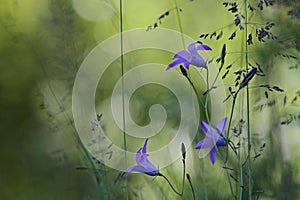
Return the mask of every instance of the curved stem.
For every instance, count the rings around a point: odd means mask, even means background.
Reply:
[[[205,107],[204,103],[202,101],[199,94],[198,93],[193,83],[189,77],[187,75],[186,77],[191,85],[194,91],[195,92],[199,103],[201,103],[202,106]]]
[[[175,189],[171,183],[168,179],[167,177],[160,173],[158,173],[158,176],[160,176],[164,178],[168,183],[172,189],[177,195],[182,196],[182,194],[181,194],[175,190]]]

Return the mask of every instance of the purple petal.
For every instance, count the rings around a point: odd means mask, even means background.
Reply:
[[[131,166],[124,170],[122,174],[120,175],[122,176],[127,172],[126,178],[128,178],[132,171],[144,173],[145,172],[144,168],[138,165],[134,165],[136,166]]]
[[[176,54],[175,54],[174,58],[178,58],[183,59],[189,62],[191,62],[192,58],[192,55],[188,52],[185,50],[181,50],[183,51],[180,51]]]
[[[179,64],[184,62],[184,60],[180,58],[176,60],[175,60],[171,63],[170,63],[166,69],[167,70],[174,67],[175,66]]]
[[[209,125],[204,121],[201,121],[200,125],[202,130],[205,134],[207,133],[209,129]]]
[[[202,57],[197,53],[193,55],[193,58],[191,64],[192,64],[197,67],[206,67],[206,63]]]
[[[216,148],[212,148],[212,150],[210,152],[210,159],[213,165],[215,163],[216,159]]]
[[[197,43],[200,45],[197,46],[197,50],[213,50],[207,45]]]
[[[144,154],[146,154],[146,150],[148,141],[148,137],[145,141],[142,152]]]
[[[207,138],[206,138],[202,140],[201,140],[196,144],[195,149],[210,149],[214,147],[213,141],[211,139]]]
[[[195,145],[195,149],[201,149],[202,146],[204,142],[204,138],[203,140],[201,140]]]
[[[154,171],[149,171],[144,173],[148,175],[151,176],[157,176],[159,172],[157,169]]]
[[[184,66],[186,69],[190,69],[189,68],[190,63],[187,61],[185,63],[184,61]]]
[[[191,43],[188,47],[188,51],[193,54],[197,53],[197,51],[196,46],[197,42],[193,43]]]
[[[227,143],[224,135],[224,139],[222,136],[219,136],[217,140],[216,145],[217,147],[226,146]]]
[[[221,120],[217,126],[217,129],[221,132],[219,133],[223,134],[226,126],[227,119],[225,116],[225,118]]]
[[[209,134],[210,130],[210,126],[206,123],[207,122],[201,121],[200,125],[202,130],[206,136],[211,137],[210,132]]]
[[[141,148],[137,151],[136,156],[136,163],[139,164],[142,159],[143,156],[141,152],[142,148]]]
[[[139,165],[144,168],[144,172],[149,172],[158,171],[156,167],[146,158],[147,159],[143,160],[144,161],[139,164]]]

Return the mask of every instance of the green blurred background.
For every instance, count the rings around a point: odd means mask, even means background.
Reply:
[[[132,175],[127,184],[129,190],[124,189],[125,182],[117,179],[119,172],[96,163],[98,170],[98,181],[79,143],[72,120],[72,89],[76,74],[82,61],[98,43],[119,32],[119,1],[91,0],[87,1],[73,0],[0,0],[0,64],[1,68],[0,79],[1,102],[0,119],[1,140],[0,149],[0,199],[6,200],[67,199],[125,199],[128,191],[130,199],[172,199],[177,198],[163,181],[142,175]],[[269,98],[265,99],[265,90],[256,89],[252,99],[251,114],[253,121],[253,146],[258,148],[261,144],[266,143],[266,148],[261,157],[254,162],[255,190],[264,190],[259,199],[300,199],[300,182],[299,143],[300,139],[299,78],[299,59],[287,59],[282,56],[274,57],[274,50],[285,51],[299,57],[300,42],[299,1],[294,1],[277,1],[273,7],[268,7],[262,13],[251,18],[255,23],[263,23],[267,21],[275,21],[275,31],[279,36],[279,42],[260,43],[256,41],[251,56],[260,62],[267,76],[257,79],[254,85],[268,83],[285,89],[284,93],[269,92]],[[223,43],[227,43],[230,52],[241,51],[241,36],[233,41],[226,40],[235,27],[226,25],[233,22],[233,15],[227,12],[222,5],[222,1],[193,1],[181,0],[176,3],[182,8],[179,12],[181,29],[184,33],[197,40],[201,33],[213,32],[223,27],[227,37],[224,41],[206,40],[216,51],[212,53],[214,57],[218,56]],[[180,31],[180,28],[174,1],[150,0],[152,1],[129,0],[123,2],[123,29],[144,28],[154,24],[160,15],[171,9],[170,15],[158,26]],[[220,163],[212,168],[207,158],[200,160],[196,154],[189,155],[190,163],[188,169],[192,176],[197,197],[201,199],[230,199],[225,171],[221,167]],[[149,95],[158,88],[152,87],[145,88],[144,92],[138,91],[133,102],[140,102],[142,108],[147,109],[154,101],[165,101],[169,116],[175,116],[168,121],[168,127],[174,128],[178,122],[178,104],[172,95],[159,87],[159,91],[166,95],[158,97]],[[124,57],[128,65],[160,58],[165,63],[171,62],[172,54],[155,51],[145,50]],[[181,186],[181,176],[176,176],[181,170],[181,162],[179,161],[162,171],[169,175],[177,188]],[[133,107],[133,117],[139,124],[146,124],[149,119],[147,115],[135,112]],[[110,97],[111,93],[104,88],[98,88],[102,93],[96,97],[100,103]],[[107,84],[113,84],[119,77],[120,71],[111,68],[107,76],[113,78]],[[233,85],[234,76],[230,75],[224,82],[226,86]],[[227,62],[233,62],[241,57],[233,53]],[[187,186],[186,199],[191,198],[190,191]],[[268,106],[273,99],[277,102],[275,106]],[[288,125],[280,124],[287,119],[291,119]],[[78,170],[77,167],[87,167],[87,170]],[[121,138],[116,143],[123,143]],[[137,146],[143,144],[138,140]],[[242,112],[241,106],[237,111]],[[168,141],[167,137],[162,144]]]

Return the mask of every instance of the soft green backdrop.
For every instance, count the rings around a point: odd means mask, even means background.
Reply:
[[[116,181],[119,172],[98,164],[101,185],[97,185],[94,170],[79,170],[75,167],[91,167],[77,139],[72,120],[71,102],[72,88],[78,68],[85,57],[98,43],[119,32],[119,6],[118,1],[25,0],[0,0],[0,103],[0,128],[1,132],[0,153],[0,199],[8,200],[65,199],[126,199],[125,181]],[[255,181],[255,190],[264,189],[261,199],[300,199],[300,165],[299,161],[300,121],[299,97],[295,100],[299,90],[299,61],[280,57],[273,58],[275,49],[283,48],[276,43],[268,45],[255,41],[257,45],[251,49],[254,58],[260,61],[268,77],[256,79],[255,85],[269,83],[285,89],[284,93],[269,93],[269,100],[264,97],[265,90],[257,90],[252,99],[251,114],[254,126],[253,141],[258,146],[266,142],[266,149],[254,165]],[[179,0],[178,4],[183,12],[179,12],[181,28],[184,33],[197,40],[200,34],[214,31],[224,27],[225,40],[235,30],[234,26],[225,27],[233,21],[233,16],[221,5],[222,1],[196,1]],[[154,23],[161,14],[170,9],[170,15],[162,20],[161,27],[180,31],[179,22],[174,9],[174,1],[153,0],[149,1],[129,0],[123,2],[124,19],[123,24],[124,31],[136,28],[146,28]],[[197,197],[202,200],[205,196],[211,199],[230,199],[225,172],[219,163],[212,168],[208,158],[200,160],[195,152],[194,155],[188,155],[188,169],[192,176]],[[276,22],[275,32],[281,36],[279,40],[290,41],[291,48],[285,47],[288,52],[299,57],[299,17],[287,14],[290,9],[300,4],[295,1],[280,1],[278,5],[265,10],[261,16],[255,16],[251,19],[259,24],[269,20]],[[131,176],[127,183],[130,199],[175,199],[174,195],[163,181],[139,174]],[[171,61],[172,55],[165,52],[143,50],[124,57],[127,64],[162,59],[167,63]],[[215,50],[211,56],[218,56],[223,43],[226,42],[230,52],[241,52],[241,35],[235,41],[225,41],[206,40]],[[159,97],[148,95],[157,89],[153,86],[137,92],[133,102],[140,102],[145,110]],[[181,187],[181,162],[179,161],[162,171],[170,176],[177,189]],[[169,126],[176,128],[178,108],[177,102],[173,100],[171,95],[165,92],[167,103],[168,112],[173,117],[168,122]],[[132,106],[132,116],[140,124],[148,123],[148,116],[137,112]],[[107,72],[110,79],[104,82],[113,84],[116,79],[115,73],[120,73],[112,68]],[[111,96],[108,85],[105,95],[98,95],[97,98],[100,103]],[[264,106],[263,111],[259,111],[260,105],[267,105],[274,98],[277,104],[272,107]],[[224,80],[226,86],[232,85],[234,76],[230,76]],[[287,126],[279,124],[287,118],[293,118],[292,122]],[[186,199],[192,198],[187,184],[186,189]],[[228,63],[238,59],[239,55],[228,58]],[[284,95],[287,95],[287,104],[283,107]],[[141,140],[134,145],[141,146]],[[122,144],[122,138],[116,142]],[[242,112],[242,106],[238,110]]]

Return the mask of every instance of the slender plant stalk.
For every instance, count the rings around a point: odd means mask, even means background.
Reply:
[[[230,189],[232,196],[236,197],[235,196],[233,190],[233,188],[230,176],[230,172],[229,172],[227,163],[224,161],[223,157],[216,146],[215,147],[218,155],[221,159],[225,165],[225,169],[226,171],[227,177],[229,184]],[[208,119],[209,125],[211,125],[211,124],[208,112],[208,94],[210,93],[206,94],[205,107],[206,118]],[[207,81],[206,79],[207,85],[207,90],[209,90],[209,72],[207,67],[207,75],[206,77]],[[215,146],[216,144],[216,141],[214,141]],[[228,149],[228,144],[227,147]]]
[[[196,94],[198,101],[204,106],[205,110],[206,117],[209,123],[210,126],[211,122],[210,124],[210,118],[208,112],[208,107],[207,109],[208,103],[208,99],[207,95],[209,94],[206,94],[206,98],[205,103],[204,105],[202,101],[200,98],[199,94],[196,89],[193,83],[189,77],[187,75],[186,77],[190,83],[193,89]],[[216,147],[217,153],[225,165],[226,175],[227,173],[227,178],[229,183],[231,194],[235,197],[233,190],[233,187],[231,181],[230,174],[227,162],[225,161],[224,160],[222,156]],[[206,78],[207,84],[207,89],[209,89],[208,78],[209,77],[208,72],[208,68],[207,70],[207,74]],[[233,110],[232,108],[232,112],[233,114]],[[205,198],[206,199],[207,199],[206,195]],[[231,117],[232,119],[232,116]]]
[[[124,93],[125,89],[124,74],[124,59],[123,54],[124,50],[123,37],[123,4],[122,0],[119,1],[120,9],[120,55],[121,70],[122,90],[122,108],[123,126],[123,143],[124,147],[125,167],[127,163],[127,157],[126,152],[127,152],[126,133],[126,129],[125,122],[126,124],[125,113],[125,106]],[[125,180],[126,192],[126,199],[128,200],[129,198],[128,190],[127,185],[127,180]]]
[[[124,59],[123,54],[124,50],[123,37],[123,9],[122,0],[120,0],[120,55],[121,70],[122,80],[122,106],[123,124],[123,135],[125,155],[125,161],[126,159],[126,153],[127,147],[126,142],[126,138],[125,121],[126,123],[125,116],[125,105],[124,94],[125,84],[123,74],[124,76]]]
[[[181,21],[179,12],[178,8],[179,9],[178,7],[177,0],[174,0],[175,7],[176,11],[176,16],[178,21],[179,29],[179,30],[181,34],[181,38],[183,46],[183,48],[185,48],[185,44],[183,34],[183,30]]]
[[[191,85],[193,89],[196,94],[198,101],[199,102],[204,106],[205,110],[206,117],[210,125],[210,118],[208,112],[208,98],[206,93],[206,96],[205,103],[203,103],[198,92],[197,91],[193,83],[189,77],[187,75],[186,77]],[[234,194],[232,185],[230,176],[230,172],[229,172],[227,163],[224,160],[222,156],[218,150],[218,148],[215,149],[217,149],[217,153],[221,159],[224,163],[225,165],[225,169],[227,174],[227,178],[229,183],[230,189],[232,196],[236,196]],[[208,68],[207,70],[207,75],[206,79],[207,83],[207,89],[209,89],[208,78]],[[233,110],[232,108],[232,112],[233,114]],[[231,117],[232,119],[232,115],[231,113]],[[227,161],[227,158],[226,159]],[[205,197],[206,199],[206,196]]]
[[[240,193],[239,198],[241,200],[242,200],[243,196],[243,184],[242,186],[243,182],[243,168],[240,162],[240,157],[238,160],[238,163],[240,167],[239,174],[240,172],[240,178],[239,183],[240,181],[240,186],[239,191],[240,189],[239,195]]]
[[[231,128],[231,126],[233,115],[235,107],[235,105],[238,93],[239,93],[240,89],[238,89],[234,95],[233,93],[233,99],[231,109],[231,111],[228,124],[226,136],[229,140],[230,126]],[[227,145],[226,153],[225,162],[227,162],[228,158],[228,152],[229,148]]]
[[[247,109],[247,125],[248,149],[247,147],[248,153],[248,177],[249,175],[248,182],[248,196],[249,200],[253,199],[252,198],[252,192],[253,188],[252,183],[252,170],[251,151],[251,143],[250,124],[250,101],[249,87],[247,83],[246,90]],[[247,39],[248,33],[248,15],[247,0],[244,0],[245,19],[245,36]],[[245,40],[245,53],[246,51],[245,58],[245,67],[248,72],[248,47],[247,40]]]
[[[201,104],[204,108],[204,103],[203,103],[201,98],[200,97],[200,96],[195,87],[189,76],[190,76],[190,73],[189,73],[184,77],[186,77],[190,84],[192,88],[192,92],[194,91],[196,95],[197,99],[197,102]],[[202,166],[201,167],[202,175],[203,173],[202,184],[203,184],[202,189],[204,192],[204,199],[206,200],[208,199],[207,194],[206,184],[204,176],[204,167],[203,162],[201,162]],[[193,196],[195,196],[194,193]]]
[[[244,174],[243,164],[241,164],[241,155],[242,151],[243,150],[239,149],[238,155],[237,157],[239,169],[239,199],[242,200],[243,198],[244,185],[243,172]],[[247,38],[247,31],[246,33],[242,35],[241,52],[243,52],[243,54],[248,54],[248,48],[247,50],[248,45],[246,41],[246,46],[244,42]],[[242,96],[240,103],[241,103],[240,107],[241,111],[240,115],[243,116],[243,112],[244,104],[243,106],[244,98],[243,93]],[[241,60],[241,66],[243,66],[244,61],[244,57],[242,57]],[[239,142],[241,145],[241,140],[239,136]],[[243,130],[239,130],[241,134],[241,132]],[[240,87],[238,91],[241,89]],[[246,24],[245,24],[246,26],[248,25]],[[247,9],[246,7],[245,9]],[[247,10],[246,11],[247,13]]]
[[[194,200],[196,200],[195,196],[194,187],[193,187],[190,175],[187,173],[186,175],[190,186],[192,191],[193,199]]]
[[[239,147],[239,151],[237,157],[239,169],[239,176],[240,174],[239,181],[239,200],[242,200],[243,198],[244,183],[243,178],[243,165],[241,163],[241,150]],[[240,139],[239,137],[239,141],[240,143]]]
[[[183,174],[182,187],[181,194],[181,198],[184,199],[184,195],[183,197],[184,191],[184,186],[185,182],[186,170],[185,163],[185,159],[182,160],[183,164]]]
[[[169,185],[172,189],[177,195],[182,196],[182,194],[176,191],[172,184],[171,183],[166,176],[160,173],[157,175],[160,176],[164,178],[168,183]]]

